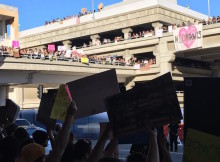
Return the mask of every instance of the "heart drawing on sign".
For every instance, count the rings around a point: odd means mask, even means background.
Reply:
[[[188,48],[192,47],[191,46],[195,41],[197,37],[197,28],[194,26],[190,26],[187,30],[184,28],[180,29],[179,33],[179,37],[180,37],[182,43]]]

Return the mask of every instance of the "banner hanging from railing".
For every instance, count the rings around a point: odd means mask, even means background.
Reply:
[[[198,48],[202,47],[203,40],[202,35],[202,24],[198,25],[193,25],[188,27],[184,27],[178,28],[173,31],[174,38],[175,50],[177,51],[190,50],[188,49]]]

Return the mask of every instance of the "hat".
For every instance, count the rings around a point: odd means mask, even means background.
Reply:
[[[34,143],[31,143],[27,145],[22,148],[21,155],[21,161],[24,162],[33,162],[44,155],[45,155],[45,151],[44,147],[38,144]]]

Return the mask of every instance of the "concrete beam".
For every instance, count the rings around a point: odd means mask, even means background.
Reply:
[[[12,70],[14,71],[10,71],[10,75],[9,76],[9,71],[0,71],[0,78],[2,78],[0,81],[0,85],[26,85],[26,84],[30,85],[32,84],[34,88],[36,84],[39,85],[39,84],[47,86],[53,84],[59,85],[60,84],[64,84],[68,82],[80,79],[90,75],[92,74],[83,75],[75,74],[70,75],[64,74],[59,74],[53,73],[55,74],[46,73],[42,73],[38,71],[31,72],[27,71],[18,71]],[[125,82],[126,81],[126,77],[118,76],[118,82],[121,83]]]

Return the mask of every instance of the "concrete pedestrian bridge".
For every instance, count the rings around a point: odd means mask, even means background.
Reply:
[[[19,33],[19,41],[21,49],[38,49],[47,48],[49,44],[53,44],[57,47],[63,45],[68,50],[75,46],[78,49],[82,49],[84,53],[90,56],[94,55],[101,56],[115,55],[123,57],[127,60],[133,57],[146,58],[155,57],[155,64],[152,64],[148,70],[137,70],[130,66],[105,65],[99,64],[91,64],[87,65],[79,62],[59,61],[53,61],[37,59],[32,59],[5,57],[0,57],[0,85],[7,86],[8,92],[8,96],[14,100],[23,108],[33,107],[39,104],[39,99],[36,98],[37,94],[36,89],[39,85],[44,85],[44,88],[56,88],[59,84],[78,79],[114,68],[116,69],[118,82],[125,85],[126,89],[130,89],[136,84],[151,80],[170,71],[177,89],[180,103],[183,108],[183,78],[188,76],[203,77],[220,77],[220,23],[202,26],[203,41],[202,48],[196,48],[179,52],[175,52],[174,37],[172,32],[164,31],[161,38],[154,35],[147,37],[142,37],[133,39],[129,39],[132,33],[136,33],[145,30],[154,30],[155,33],[164,26],[168,26],[174,24],[182,24],[182,22],[207,20],[207,16],[178,5],[175,0],[126,0],[126,1],[110,6],[105,7],[102,11],[95,13],[94,21],[91,14],[80,17],[80,23],[77,23],[75,18],[66,21],[61,24],[57,23],[45,26],[42,26],[24,31]],[[118,36],[123,36],[122,40],[117,42],[113,41],[104,44],[94,45],[97,40],[101,41],[106,38],[113,40]],[[88,46],[82,47],[84,42]],[[88,47],[90,40],[92,44]]]

